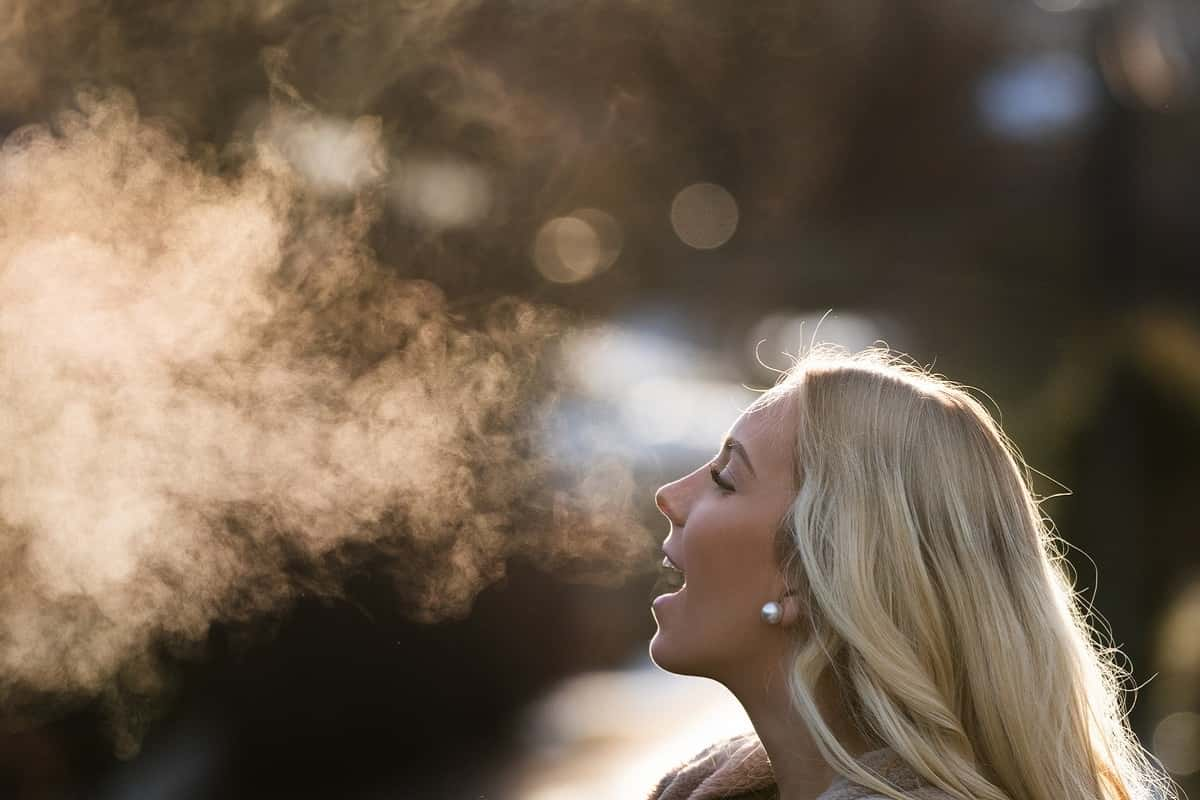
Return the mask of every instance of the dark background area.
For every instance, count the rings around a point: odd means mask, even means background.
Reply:
[[[1151,750],[1193,767],[1174,776],[1193,795],[1200,788],[1200,412],[1200,7],[1187,0],[1087,2],[825,0],[781,3],[685,2],[79,2],[10,2],[0,12],[0,134],[52,119],[86,86],[127,88],[142,115],[167,125],[212,172],[234,169],[271,101],[293,102],[330,119],[379,118],[389,159],[437,151],[490,176],[490,206],[465,224],[429,225],[394,202],[367,234],[379,262],[402,277],[430,279],[462,306],[510,292],[600,321],[652,320],[656,331],[703,354],[710,369],[736,383],[770,380],[746,354],[746,337],[768,313],[815,321],[832,308],[822,336],[864,346],[876,335],[954,379],[986,390],[1029,463],[1073,492],[1046,502],[1088,597],[1129,659],[1139,692],[1131,723]],[[623,665],[654,633],[648,606],[654,575],[607,587],[578,584],[520,561],[476,599],[468,618],[432,624],[413,622],[385,573],[366,562],[349,575],[341,599],[301,598],[282,617],[218,624],[195,652],[168,656],[176,668],[136,756],[118,758],[97,699],[46,697],[47,720],[0,725],[0,784],[10,798],[491,797],[520,755],[520,711],[567,676]],[[541,226],[578,208],[603,208],[621,223],[620,253],[608,268],[570,284],[546,279],[531,254]],[[678,191],[701,180],[722,186],[737,201],[737,231],[717,248],[690,248],[673,230],[669,213]],[[636,470],[645,524],[666,536],[652,503],[653,490],[705,456],[692,444],[646,444]]]

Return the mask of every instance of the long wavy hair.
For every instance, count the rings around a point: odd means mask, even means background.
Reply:
[[[798,356],[752,407],[786,403],[797,426],[794,453],[796,496],[780,528],[779,553],[789,587],[805,602],[808,630],[799,638],[788,675],[791,696],[827,762],[849,779],[898,800],[912,797],[867,771],[842,747],[822,717],[815,699],[818,682],[832,676],[860,732],[890,747],[924,780],[963,800],[1162,800],[1178,796],[1171,778],[1157,768],[1128,725],[1122,681],[1131,676],[1113,657],[1121,654],[1091,625],[1093,610],[1079,606],[1063,547],[1032,488],[1030,469],[1000,426],[966,387],[907,361],[905,356],[877,346],[854,353],[823,343]]]

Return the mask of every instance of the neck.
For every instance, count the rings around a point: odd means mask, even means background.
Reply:
[[[770,760],[779,794],[779,800],[814,800],[829,787],[838,774],[823,758],[808,727],[793,706],[783,673],[776,670],[751,686],[728,687],[743,705]],[[838,699],[839,694],[823,682],[817,700],[822,716],[844,748],[855,758],[880,746],[864,739],[852,723]]]

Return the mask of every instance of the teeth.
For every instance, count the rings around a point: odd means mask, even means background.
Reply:
[[[678,571],[682,573],[682,570],[678,566],[674,564],[669,557],[664,555],[664,558],[662,562],[662,566]]]

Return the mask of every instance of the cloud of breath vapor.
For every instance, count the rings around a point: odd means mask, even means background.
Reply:
[[[434,283],[403,279],[375,260],[364,239],[381,206],[374,183],[334,202],[311,191],[270,134],[259,134],[239,169],[221,171],[199,164],[167,129],[140,118],[131,95],[86,92],[51,125],[13,131],[0,150],[0,476],[0,708],[16,714],[46,707],[46,698],[108,697],[120,752],[137,750],[136,701],[157,695],[166,676],[161,651],[201,644],[214,621],[250,621],[281,610],[302,591],[337,593],[339,571],[356,558],[385,562],[414,618],[431,621],[466,614],[477,592],[503,575],[506,559],[520,554],[545,567],[590,563],[583,580],[611,580],[627,574],[648,552],[648,536],[635,519],[630,472],[615,454],[598,452],[583,465],[557,463],[536,445],[559,388],[551,345],[570,322],[563,312],[510,297],[476,309],[455,310]],[[366,155],[360,178],[385,160]],[[382,147],[365,123],[365,147]]]

